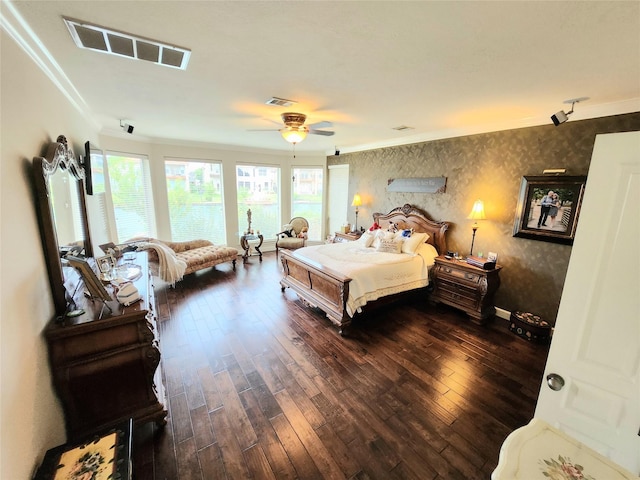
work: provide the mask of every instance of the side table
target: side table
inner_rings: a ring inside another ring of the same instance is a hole
[[[638,477],[579,441],[538,418],[533,418],[530,423],[510,433],[500,449],[498,465],[491,475],[491,480],[528,480],[533,478],[631,480],[637,480]]]
[[[260,261],[262,261],[262,252],[260,251],[263,241],[263,234],[243,234],[240,239],[240,244],[244,251],[243,258],[243,263],[246,263],[250,255],[249,252],[252,245],[248,241],[259,240],[258,244],[253,246],[258,253]]]
[[[362,234],[361,232],[346,233],[336,232],[335,231],[334,243],[342,243],[354,241],[358,240]]]
[[[484,324],[487,320],[495,315],[494,296],[500,284],[499,273],[502,267],[498,265],[493,270],[485,270],[456,259],[446,259],[443,255],[435,258],[434,274],[434,290],[432,294],[432,300],[450,305],[466,312],[472,321],[478,324]]]
[[[116,427],[99,435],[91,436],[81,443],[71,445],[65,444],[48,450],[42,462],[35,475],[34,480],[53,480],[57,478],[82,478],[83,474],[90,478],[105,478],[127,480],[132,480],[132,467],[131,460],[133,419],[122,422]]]

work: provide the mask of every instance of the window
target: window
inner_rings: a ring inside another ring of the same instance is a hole
[[[146,156],[140,156],[129,154],[119,154],[107,153],[107,166],[106,175],[108,181],[118,243],[121,243],[133,237],[140,236],[154,237],[156,233],[153,200],[149,172],[148,160]]]
[[[172,241],[184,241],[196,239],[205,239],[220,245],[226,244],[225,214],[223,200],[221,169],[221,163],[173,159],[165,161],[165,169],[169,215]]]
[[[276,167],[254,166],[241,165],[236,167],[238,216],[240,230],[239,236],[248,229],[248,210],[251,209],[251,228],[255,231],[259,231],[267,238],[273,238],[281,230],[279,189],[280,177],[280,169]]]
[[[293,174],[292,197],[292,217],[298,216],[303,217],[309,222],[309,240],[320,240],[322,232],[322,215],[323,193],[323,168],[319,167],[309,167],[307,168],[293,168]]]

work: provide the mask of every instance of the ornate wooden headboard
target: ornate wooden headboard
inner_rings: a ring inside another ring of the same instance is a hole
[[[430,234],[427,242],[435,247],[439,254],[445,254],[447,250],[445,233],[449,226],[449,222],[438,222],[431,220],[423,210],[409,204],[403,206],[394,208],[388,214],[378,213],[373,213],[373,220],[384,229],[388,228],[390,223],[397,224],[398,228],[402,229],[411,228],[418,232],[424,232]]]

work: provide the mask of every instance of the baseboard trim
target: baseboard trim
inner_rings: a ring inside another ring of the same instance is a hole
[[[496,317],[501,318],[508,321],[509,319],[510,321],[511,313],[509,311],[496,307]]]

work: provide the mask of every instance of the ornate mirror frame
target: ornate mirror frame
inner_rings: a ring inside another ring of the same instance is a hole
[[[62,171],[68,171],[70,178],[75,180],[83,234],[84,252],[87,257],[92,257],[93,253],[88,224],[85,196],[84,182],[85,174],[84,169],[74,157],[74,153],[68,144],[65,135],[59,135],[56,142],[51,142],[44,157],[33,157],[34,180],[42,241],[55,310],[56,316],[65,315],[67,307],[67,292],[65,288],[65,279],[62,267],[60,249],[56,227],[51,192],[49,191],[50,179],[56,173]]]

